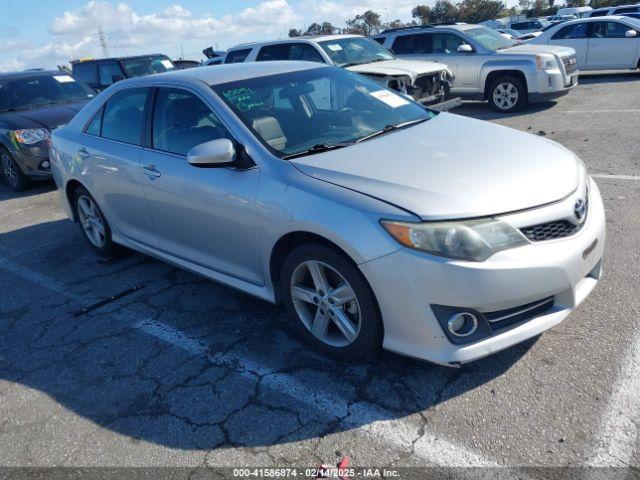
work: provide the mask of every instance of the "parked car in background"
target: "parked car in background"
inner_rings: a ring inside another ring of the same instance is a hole
[[[117,82],[126,78],[131,78],[174,70],[177,68],[167,56],[160,54],[125,57],[119,57],[100,59],[84,59],[71,62],[72,68],[72,75],[96,90],[100,91]]]
[[[544,45],[565,46],[574,49],[577,53],[578,69],[585,70],[631,69],[640,68],[640,20],[624,16],[610,16],[608,17],[592,17],[567,22],[556,26],[548,30],[530,42],[531,44]]]
[[[209,66],[220,65],[224,62],[224,57],[213,57],[215,58],[210,58],[203,61],[203,65],[205,66]]]
[[[520,32],[520,34],[525,34],[541,30],[546,27],[550,25],[549,21],[545,19],[531,19],[523,21],[518,21],[509,23],[508,28]]]
[[[624,15],[628,13],[636,13],[640,12],[640,4],[634,4],[630,5],[621,5],[609,7],[605,7],[592,10],[588,15],[588,18],[597,17],[617,15]]]
[[[581,7],[567,7],[559,8],[556,14],[559,15],[565,15],[570,14],[575,15],[580,18],[587,16],[593,9],[589,6],[585,6]]]
[[[401,58],[441,62],[447,65],[457,77],[451,92],[467,99],[488,100],[491,107],[498,111],[509,112],[523,108],[527,103],[554,98],[565,94],[578,84],[578,73],[575,63],[575,53],[570,47],[532,46],[504,38],[500,33],[487,27],[469,24],[428,27],[417,27],[384,32],[373,37]]]
[[[563,15],[555,15],[547,18],[547,20],[551,23],[559,23],[568,21],[573,20],[579,18],[577,15],[573,14],[565,14]]]
[[[624,16],[635,19],[640,19],[640,12],[638,13],[629,13],[622,15]]]
[[[179,60],[173,60],[173,63],[177,69],[182,69],[193,68],[201,66],[201,63],[197,61],[193,60],[177,59]]]
[[[514,39],[520,42],[527,42],[537,37],[542,34],[542,31],[537,31],[529,33],[520,35]]]
[[[228,50],[225,59],[224,64],[243,62],[285,60],[302,60],[335,65],[364,75],[383,85],[410,96],[419,102],[434,108],[449,108],[459,104],[459,99],[446,100],[454,82],[454,77],[445,63],[404,60],[397,59],[394,54],[370,38],[354,35],[326,35],[304,37],[268,42],[262,42],[239,45]]]
[[[575,154],[553,141],[487,122],[430,110],[364,76],[318,63],[273,61],[192,69],[120,82],[91,102],[65,127],[53,131],[52,154],[54,176],[65,211],[77,221],[88,245],[101,255],[110,255],[116,242],[269,301],[284,303],[296,329],[324,353],[347,359],[365,358],[382,347],[402,354],[456,367],[534,337],[562,321],[593,291],[600,277],[605,240],[605,214],[598,187]]]
[[[521,33],[515,30],[509,29],[499,28],[495,29],[501,34],[507,38],[510,39],[514,39],[519,36],[521,35]]]
[[[50,131],[55,128],[68,123],[87,101],[93,97],[95,92],[81,82],[77,81],[65,72],[55,71],[32,70],[23,72],[0,74],[0,174],[9,187],[16,191],[26,188],[32,180],[51,179],[49,152]]]

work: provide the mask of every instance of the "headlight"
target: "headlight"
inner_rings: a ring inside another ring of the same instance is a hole
[[[540,70],[554,69],[558,68],[558,64],[554,56],[546,56],[536,55],[536,63],[539,71]]]
[[[49,139],[50,135],[48,130],[43,128],[37,128],[33,129],[14,130],[13,133],[15,138],[19,143],[26,144],[33,144],[45,140]]]
[[[479,262],[485,260],[495,253],[499,251],[528,244],[527,240],[514,228],[502,221],[490,218],[457,222],[455,221],[416,223],[408,223],[382,220],[381,224],[399,243],[410,248],[449,258]]]

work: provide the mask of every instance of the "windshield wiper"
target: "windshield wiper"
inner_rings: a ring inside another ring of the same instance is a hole
[[[323,143],[317,144],[309,148],[283,156],[282,159],[290,159],[313,154],[320,153],[349,146],[356,142],[346,142],[344,143]]]
[[[398,130],[421,123],[430,119],[428,118],[423,118],[409,121],[397,124],[389,124],[383,127],[382,129],[360,138],[353,143],[359,143],[381,135],[394,131]]]

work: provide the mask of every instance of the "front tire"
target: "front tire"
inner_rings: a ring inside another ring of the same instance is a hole
[[[4,148],[0,148],[0,170],[2,171],[2,175],[6,183],[13,191],[18,192],[27,188],[31,183],[29,178],[23,173],[10,152]]]
[[[84,238],[98,255],[104,257],[110,257],[115,252],[116,247],[112,240],[110,228],[96,201],[84,187],[78,187],[74,193],[74,204],[77,218]]]
[[[285,260],[281,271],[280,282],[281,294],[289,313],[294,320],[296,327],[304,337],[318,349],[331,356],[342,359],[360,359],[365,358],[380,350],[382,342],[382,323],[376,299],[363,275],[351,261],[336,251],[323,245],[312,244],[298,247],[291,251]]]
[[[494,110],[503,113],[508,113],[520,110],[527,104],[527,93],[525,84],[518,78],[511,76],[502,76],[493,81],[488,91],[488,99],[490,107]]]

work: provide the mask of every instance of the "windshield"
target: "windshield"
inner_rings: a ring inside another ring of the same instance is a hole
[[[463,32],[472,38],[483,47],[490,50],[498,50],[511,47],[518,45],[518,43],[501,35],[501,34],[494,30],[486,27],[479,27],[466,30]]]
[[[319,44],[331,59],[335,66],[344,67],[384,60],[390,60],[394,59],[393,54],[388,50],[375,41],[369,38],[357,37],[351,37],[349,38],[335,39],[319,42]]]
[[[153,56],[138,57],[119,60],[126,74],[127,78],[136,77],[159,73],[177,69],[168,57],[161,55],[155,55]]]
[[[410,100],[362,76],[335,67],[322,67],[293,72],[243,80],[212,86],[213,90],[225,101],[245,125],[275,154],[281,157],[291,155],[317,152],[328,146],[343,146],[378,132],[389,131],[402,124],[427,120],[436,115]],[[316,152],[306,152],[312,148]]]
[[[64,103],[81,100],[88,99],[94,96],[94,92],[85,85],[78,82],[67,74],[61,73],[57,75],[46,75],[12,78],[0,80],[0,110],[8,110],[29,109],[50,104]]]

